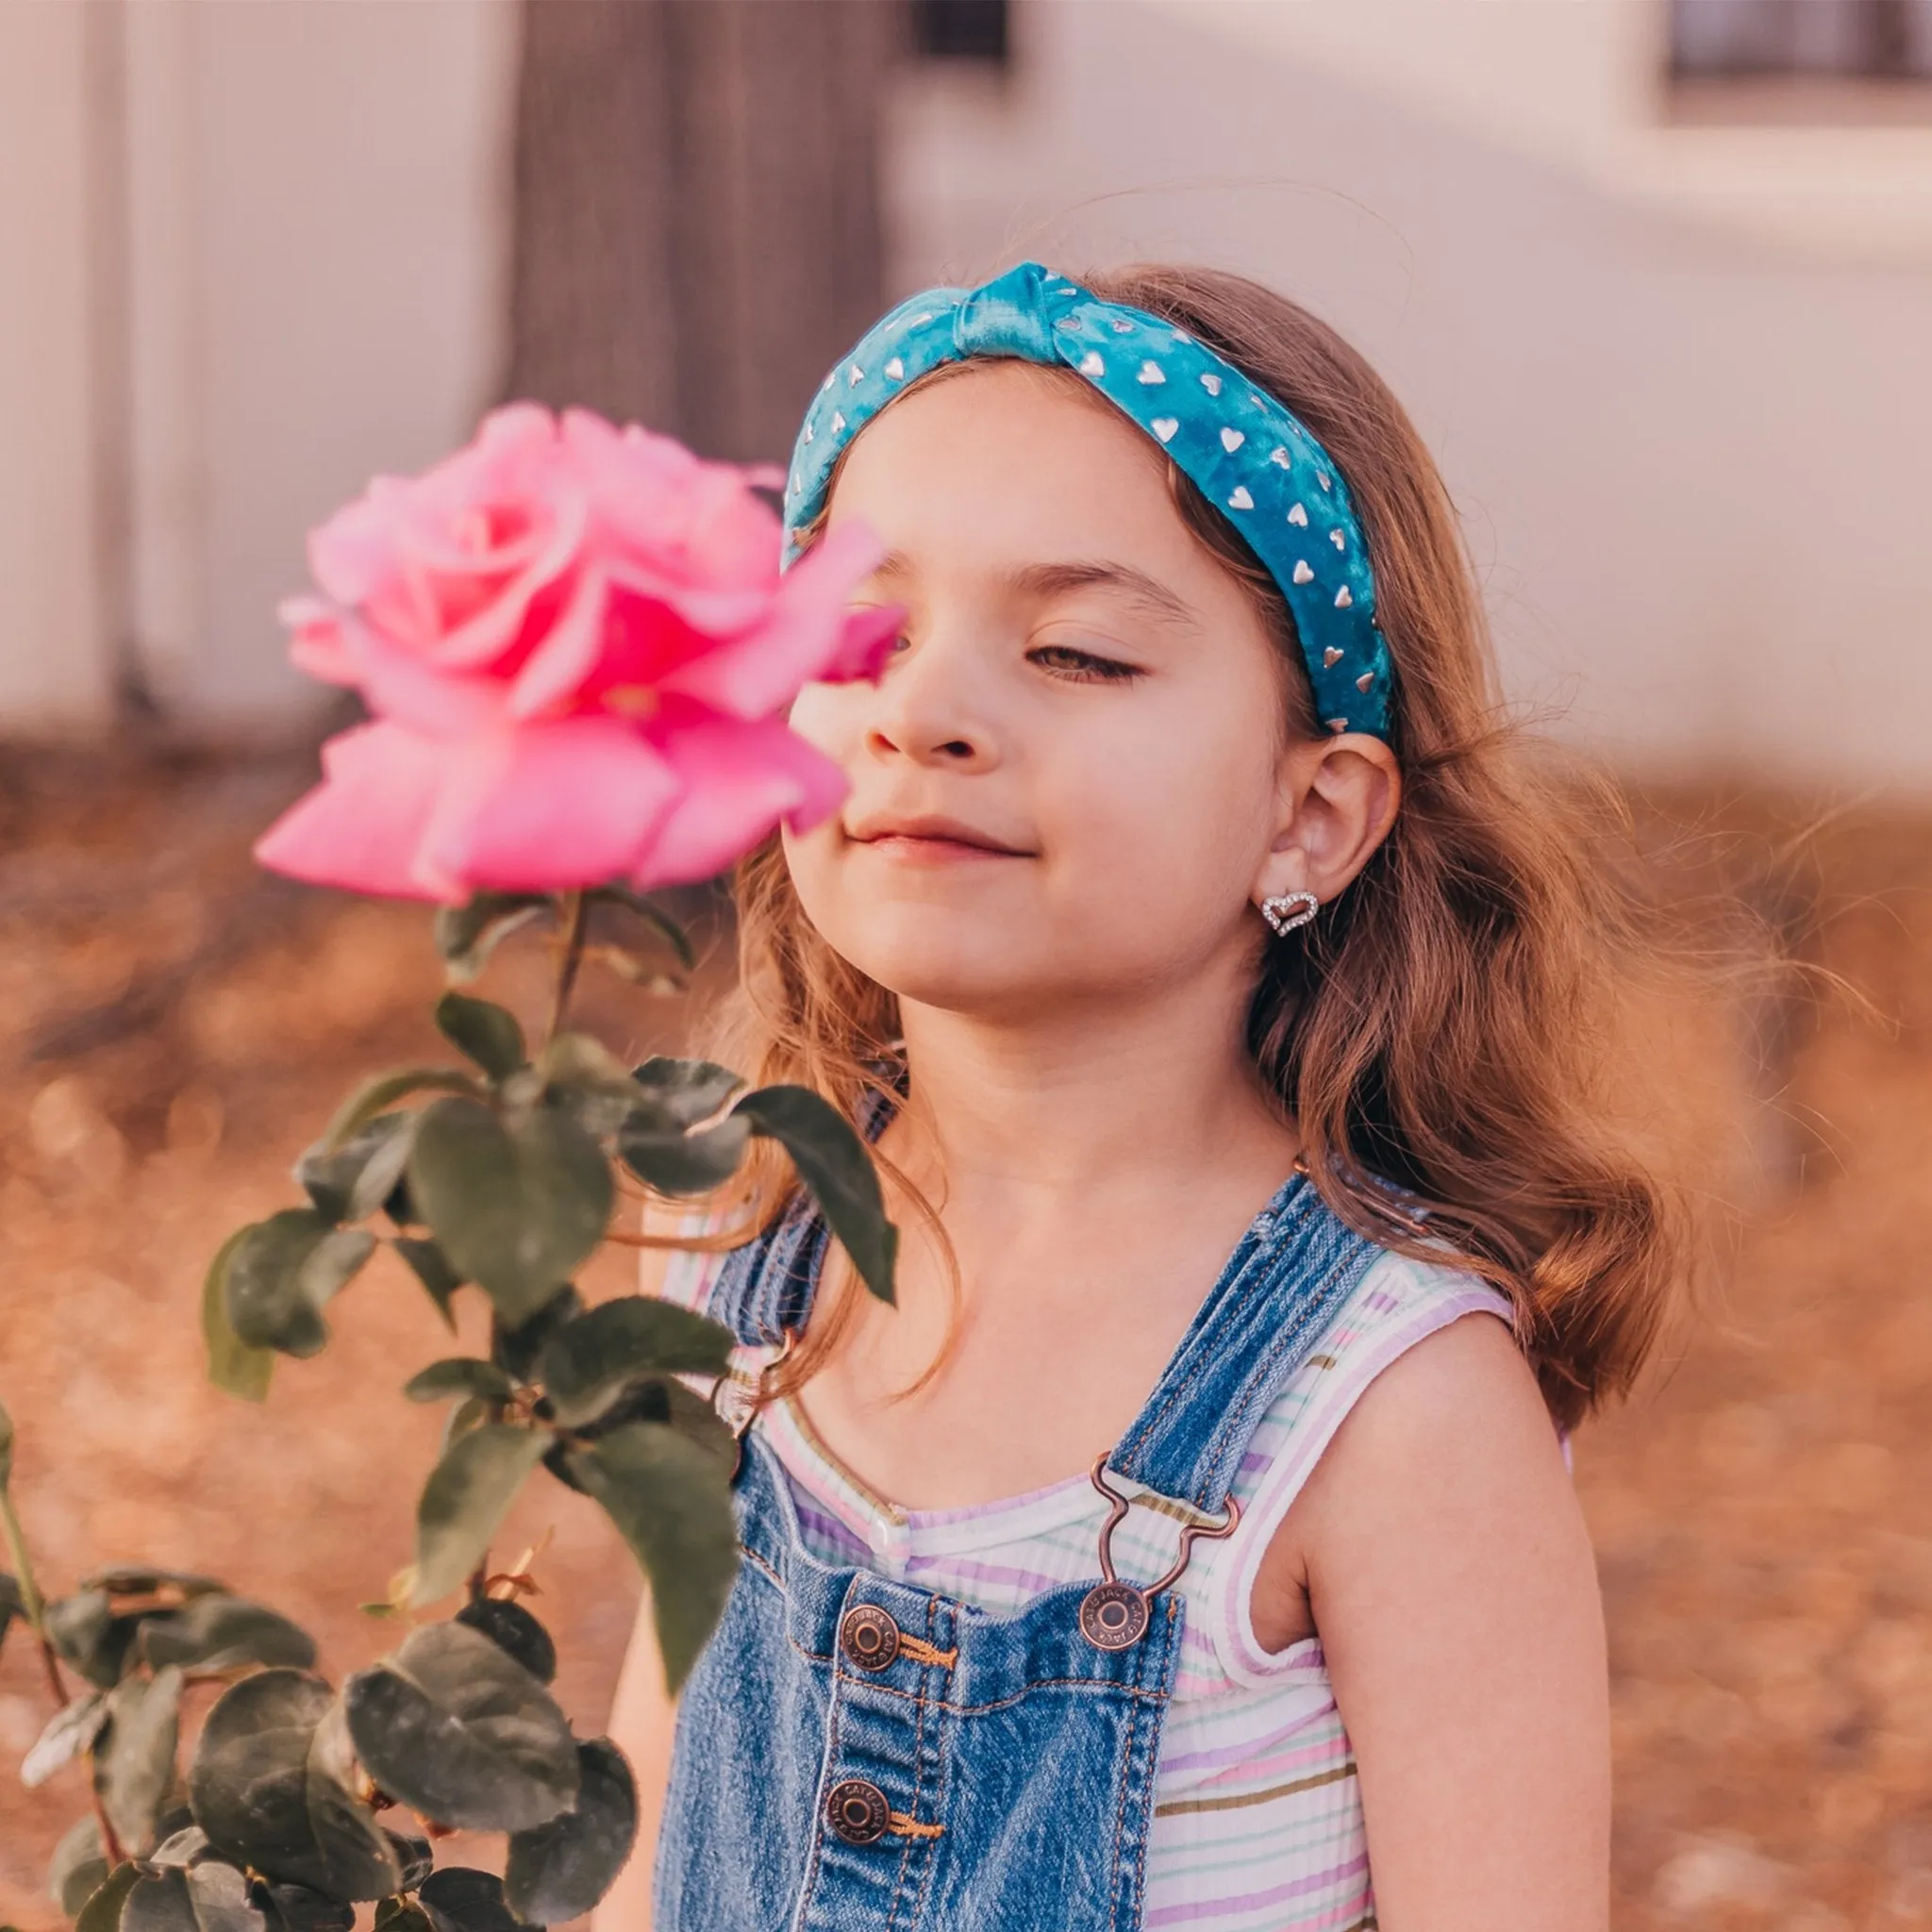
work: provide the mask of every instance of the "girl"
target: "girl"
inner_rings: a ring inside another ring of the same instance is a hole
[[[729,1607],[672,1721],[647,1641],[635,1644],[612,1727],[640,1767],[647,1825],[603,1924],[618,1932],[1152,1929],[1593,1932],[1607,1924],[1607,1722],[1599,1599],[1560,1437],[1639,1366],[1681,1248],[1670,1193],[1614,1133],[1601,1101],[1616,907],[1557,791],[1535,783],[1497,730],[1479,609],[1443,488],[1397,402],[1354,352],[1296,306],[1231,275],[1144,267],[1073,282],[1029,263],[975,291],[933,290],[894,309],[829,376],[802,430],[786,499],[793,549],[851,517],[886,543],[872,596],[906,610],[899,651],[876,686],[813,687],[791,718],[850,777],[841,814],[749,859],[740,879],[743,990],[734,1064],[825,1092],[873,1135],[905,1239],[894,1309],[867,1297],[806,1203],[770,1199],[755,1241],[663,1287],[735,1327],[754,1420],[738,1477],[744,1560]]]

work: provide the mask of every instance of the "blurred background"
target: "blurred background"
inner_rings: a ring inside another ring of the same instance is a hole
[[[15,1489],[52,1588],[111,1557],[208,1570],[313,1624],[335,1674],[388,1647],[358,1608],[401,1562],[438,1423],[396,1398],[400,1370],[441,1351],[433,1311],[406,1280],[372,1275],[342,1308],[329,1355],[284,1368],[263,1411],[201,1383],[195,1306],[206,1259],[231,1225],[287,1203],[287,1169],[355,1071],[425,1050],[438,973],[421,912],[299,891],[251,870],[248,841],[311,777],[326,697],[287,669],[273,607],[304,581],[303,533],[375,472],[424,466],[509,394],[640,418],[719,457],[779,458],[821,371],[891,298],[1035,256],[1062,268],[1173,256],[1250,272],[1332,320],[1388,375],[1441,458],[1487,590],[1509,696],[1572,757],[1613,771],[1670,890],[1710,934],[1756,930],[1811,974],[1803,991],[1744,992],[1657,1035],[1700,1066],[1701,1124],[1733,1233],[1709,1303],[1681,1324],[1644,1391],[1576,1445],[1610,1616],[1618,1765],[1618,1927],[1932,1925],[1932,0],[0,0],[0,1392],[21,1428]],[[599,1519],[551,1498],[530,1519],[580,1728],[602,1722],[636,1587]],[[44,1722],[43,1690],[18,1640],[0,1657],[0,1920],[46,1926],[45,1856],[82,1799],[69,1774],[29,1796],[9,1774]],[[595,994],[609,1037],[675,1046],[689,1008],[607,988]]]

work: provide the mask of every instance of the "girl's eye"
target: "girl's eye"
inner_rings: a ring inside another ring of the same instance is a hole
[[[1138,666],[1072,645],[1047,644],[1037,646],[1026,654],[1029,660],[1059,677],[1074,681],[1124,683],[1143,675]]]

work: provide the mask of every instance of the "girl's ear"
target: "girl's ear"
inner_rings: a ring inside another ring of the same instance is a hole
[[[1357,877],[1393,825],[1401,797],[1401,774],[1391,749],[1379,739],[1361,733],[1348,733],[1294,744],[1283,753],[1279,767],[1278,811],[1271,848],[1250,894],[1257,905],[1268,897],[1308,891],[1325,906]]]

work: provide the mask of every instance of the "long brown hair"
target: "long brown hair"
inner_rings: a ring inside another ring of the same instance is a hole
[[[1392,742],[1405,780],[1397,823],[1354,884],[1306,931],[1267,947],[1248,1014],[1247,1039],[1261,1078],[1297,1127],[1312,1184],[1343,1222],[1394,1250],[1440,1259],[1444,1244],[1509,1295],[1551,1410],[1565,1427],[1630,1381],[1646,1354],[1691,1246],[1680,1191],[1608,1101],[1621,1080],[1625,993],[1647,956],[1624,874],[1607,858],[1607,791],[1547,771],[1502,713],[1483,614],[1455,511],[1432,459],[1391,391],[1336,332],[1292,302],[1240,275],[1192,266],[1141,265],[1084,276],[1085,287],[1187,328],[1293,410],[1325,446],[1348,482],[1375,571],[1378,616],[1396,668]],[[737,877],[741,986],[726,1023],[731,1060],[760,1079],[808,1085],[855,1116],[867,1091],[887,1085],[899,1029],[894,997],[834,953],[804,917],[776,840],[745,859]],[[1195,534],[1240,577],[1282,650],[1290,730],[1307,738],[1319,728],[1286,600],[1231,525],[1171,465],[1174,501]],[[820,1308],[784,1370],[784,1386],[799,1387],[839,1345],[854,1306],[848,1293]],[[757,1221],[776,1212],[785,1180],[769,1167],[754,1178]],[[938,1230],[932,1208],[908,1190],[909,1207]]]

